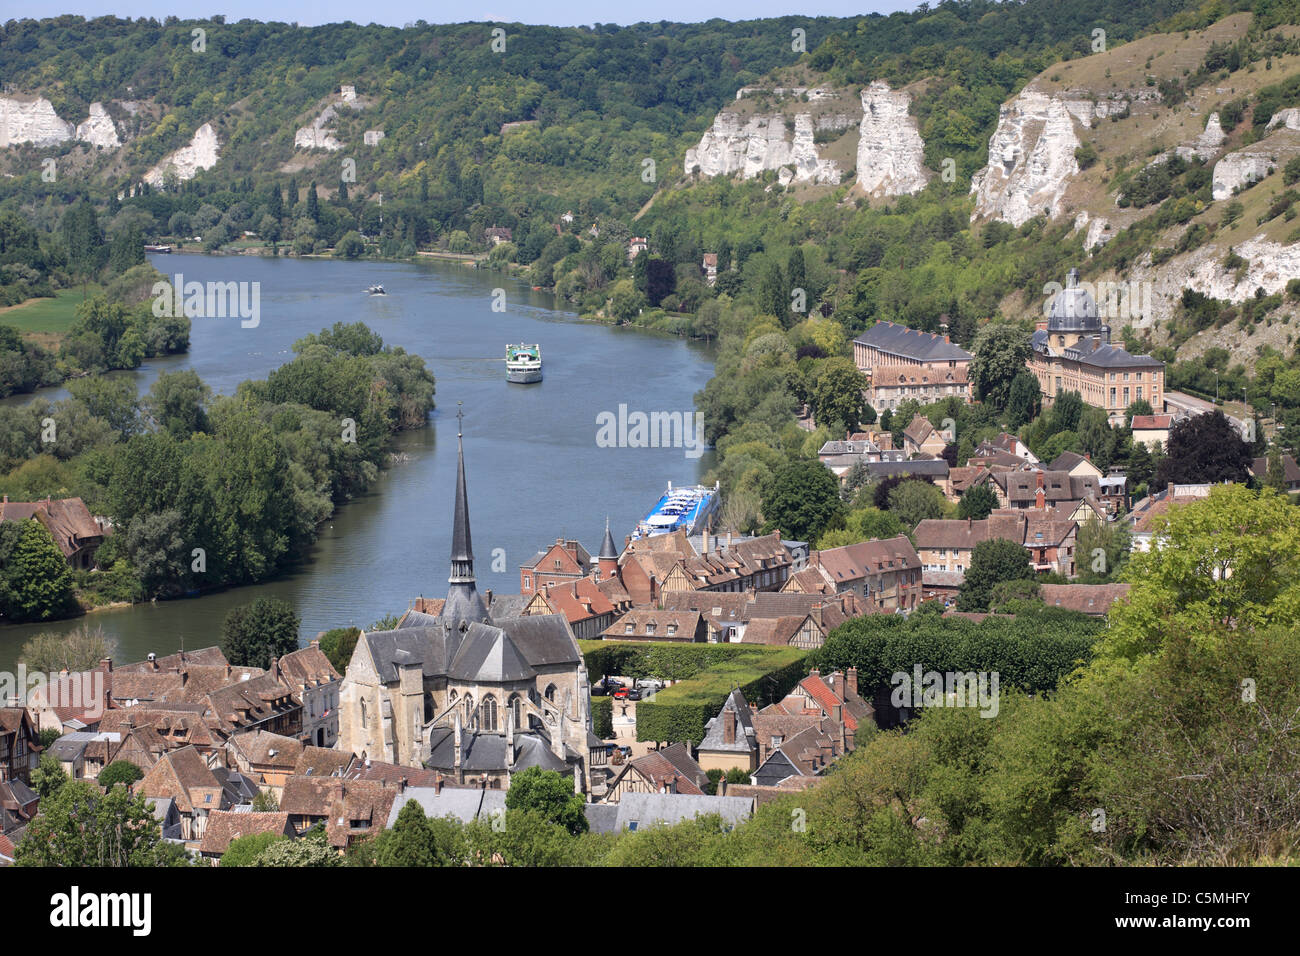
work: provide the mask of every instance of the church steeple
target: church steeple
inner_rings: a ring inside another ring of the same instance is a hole
[[[463,407],[458,410],[458,467],[453,522],[453,531],[448,595],[441,617],[458,623],[489,620],[487,609],[477,591],[473,560],[463,449]]]

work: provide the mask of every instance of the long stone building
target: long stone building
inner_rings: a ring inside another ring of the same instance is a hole
[[[1032,353],[1027,362],[1029,370],[1037,377],[1044,404],[1048,405],[1065,392],[1078,392],[1085,403],[1105,409],[1114,423],[1123,418],[1126,408],[1134,401],[1145,398],[1157,412],[1164,407],[1164,363],[1147,355],[1135,355],[1110,342],[1111,328],[1102,322],[1093,295],[1079,285],[1079,271],[1071,269],[1065,287],[1050,304],[1047,317],[1039,322],[1031,340]]]
[[[438,615],[418,609],[408,611],[393,630],[361,633],[340,693],[340,749],[396,764],[435,769],[457,783],[507,789],[511,774],[534,765],[574,775],[576,792],[590,790],[592,765],[604,765],[604,745],[591,733],[590,684],[574,634],[562,613],[520,616],[521,602],[500,598],[485,600],[476,588],[462,444],[458,434],[458,468],[448,595]]]

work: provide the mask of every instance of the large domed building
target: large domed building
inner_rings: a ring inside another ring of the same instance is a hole
[[[1071,269],[1066,284],[1050,303],[1045,318],[1040,320],[1031,340],[1032,353],[1026,364],[1038,380],[1044,405],[1051,405],[1059,395],[1072,391],[1079,393],[1085,403],[1106,409],[1113,422],[1122,419],[1125,411],[1132,402],[1145,398],[1156,412],[1162,411],[1164,399],[1163,363],[1147,355],[1135,355],[1110,342],[1111,328],[1103,322],[1092,293],[1079,282],[1078,269]]]

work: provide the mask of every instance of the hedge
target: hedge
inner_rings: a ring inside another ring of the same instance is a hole
[[[1061,679],[1091,658],[1092,650],[1106,623],[1075,612],[1048,607],[1035,613],[1017,615],[1013,618],[990,616],[979,622],[960,617],[874,615],[849,621],[832,631],[825,645],[810,656],[809,666],[819,666],[823,672],[856,666],[862,695],[866,698],[891,685],[892,674],[911,671],[919,664],[923,671],[999,673],[1000,686],[1014,686],[1033,693],[1054,690]]]
[[[612,701],[611,697],[592,697],[591,702],[591,713],[593,724],[593,731],[595,735],[603,740],[614,738]]]
[[[683,644],[581,641],[589,674],[594,678],[615,674],[631,678],[654,677],[678,682],[637,705],[637,739],[641,741],[688,741],[696,745],[704,738],[706,723],[717,715],[732,689],[738,686],[748,701],[759,706],[784,697],[808,671],[806,659],[809,652],[799,648],[736,644]]]

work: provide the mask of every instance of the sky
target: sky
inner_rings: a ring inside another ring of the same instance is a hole
[[[609,23],[626,24],[645,21],[702,22],[716,17],[734,21],[787,15],[848,17],[875,12],[885,13],[916,8],[921,0],[664,0],[616,3],[602,0],[476,0],[462,4],[405,0],[283,0],[268,4],[265,0],[57,0],[22,15],[43,18],[67,13],[89,17],[103,16],[202,19],[222,13],[230,23],[244,18],[297,23],[306,26],[345,21],[401,26],[422,19],[431,24],[476,21],[516,22],[565,26]],[[16,15],[14,10],[0,19]]]

